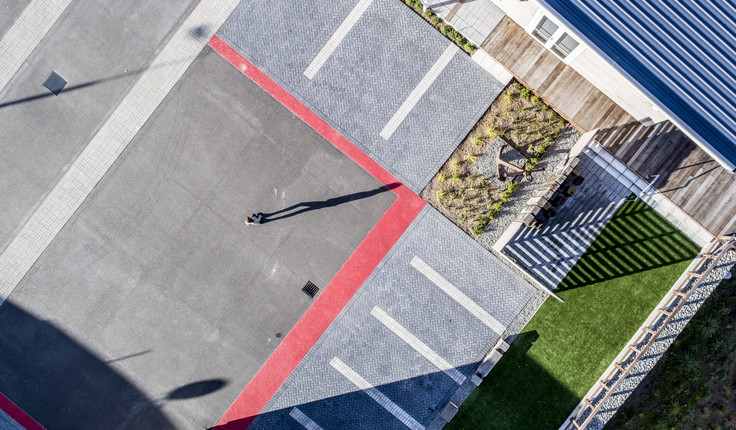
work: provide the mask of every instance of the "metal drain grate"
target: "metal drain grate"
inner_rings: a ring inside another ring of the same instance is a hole
[[[43,86],[47,88],[52,94],[57,95],[60,93],[67,83],[67,81],[55,72],[53,70],[52,72],[45,82],[44,81]]]
[[[317,293],[318,293],[319,289],[315,284],[310,281],[308,281],[304,287],[301,290],[311,298],[314,298]]]

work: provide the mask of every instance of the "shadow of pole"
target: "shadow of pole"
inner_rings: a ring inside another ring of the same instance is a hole
[[[175,65],[188,60],[186,58],[182,58],[154,66],[145,67],[129,71],[75,85],[66,86],[59,94],[68,93],[112,81],[123,79],[130,76],[139,75],[147,71],[161,69]],[[1,103],[0,104],[0,109],[11,106],[34,101],[43,99],[49,97],[55,97],[53,93],[47,91],[34,95]]]

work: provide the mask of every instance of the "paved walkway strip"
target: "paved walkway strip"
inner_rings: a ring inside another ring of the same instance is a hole
[[[289,413],[290,416],[305,428],[308,430],[323,430],[323,428],[317,424],[305,414],[300,410],[298,408],[294,407]]]
[[[383,129],[379,134],[384,140],[388,140],[436,79],[452,59],[459,49],[452,43],[445,50],[409,95]]]
[[[71,2],[71,0],[33,0],[27,6],[22,13],[0,41],[0,88],[1,92],[24,63]]]
[[[397,405],[341,360],[337,357],[334,357],[329,364],[344,376],[357,387],[363,391],[384,408],[398,419],[409,428],[413,430],[423,430],[426,428],[423,426]]]
[[[463,374],[443,358],[391,317],[384,311],[377,306],[375,306],[370,313],[390,330],[439,369],[445,373],[458,384],[462,384],[466,378]]]
[[[304,74],[309,80],[313,79],[316,74],[320,69],[360,18],[374,0],[360,0],[357,4],[319,52],[307,68],[305,69]]]
[[[435,271],[416,255],[412,260],[410,264],[426,277],[458,303],[462,306],[495,332],[501,335],[504,331],[506,327],[497,320],[456,287]]]
[[[0,306],[5,301],[25,275],[131,141],[183,74],[239,2],[239,0],[203,0],[193,11],[119,105],[88,145],[6,249],[0,256]],[[206,33],[197,38],[191,35],[191,28],[203,28]]]

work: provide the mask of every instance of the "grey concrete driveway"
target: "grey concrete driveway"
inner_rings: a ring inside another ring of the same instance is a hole
[[[77,157],[157,53],[157,49],[181,24],[197,1],[193,0],[175,0],[163,2],[96,0],[73,0],[6,87],[0,91],[0,154],[0,202],[14,202],[0,205],[0,250],[4,249]],[[5,33],[21,13],[27,2],[3,1],[0,5],[0,32]],[[42,85],[53,70],[69,82],[62,93],[55,97]]]
[[[396,196],[207,47],[145,126],[0,309],[0,390],[47,428],[201,428],[214,424],[312,302],[300,289],[309,280],[323,288],[390,205]],[[262,226],[246,226],[242,220],[254,210],[271,214],[304,202],[312,202],[305,211],[289,217],[296,209],[273,215]]]

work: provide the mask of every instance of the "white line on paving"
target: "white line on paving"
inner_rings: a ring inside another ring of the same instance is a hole
[[[523,233],[520,238],[521,239],[527,239],[531,236],[533,236],[536,231],[537,230],[529,228],[521,231],[523,231]]]
[[[577,225],[579,221],[584,214],[583,212],[578,212],[578,213],[574,220],[571,222],[570,223],[571,226],[576,225]],[[567,225],[564,226],[567,227]]]
[[[444,372],[458,384],[462,384],[466,378],[463,374],[424,343],[391,317],[384,311],[377,306],[375,306],[370,313],[390,330],[410,346],[438,368]]]
[[[589,210],[584,213],[584,216],[577,225],[578,226],[583,226],[587,224],[592,218],[593,213],[595,213],[591,210]]]
[[[578,239],[581,244],[586,244],[588,243],[588,239],[587,238],[582,236],[579,232],[578,229],[573,229],[575,230],[570,230],[571,234],[575,235]]]
[[[290,416],[305,428],[309,430],[323,430],[323,428],[317,424],[305,414],[300,410],[294,406],[289,413]]]
[[[351,368],[337,357],[333,357],[329,364],[356,386],[362,390],[380,405],[393,415],[409,428],[413,430],[424,430],[425,428],[406,412]]]
[[[424,76],[399,108],[380,133],[380,135],[384,140],[388,140],[436,79],[452,59],[458,50],[457,45],[451,44],[445,50]]]
[[[506,327],[468,297],[462,292],[424,262],[419,257],[415,256],[412,260],[410,264],[458,303],[475,316],[495,332],[502,335]]]
[[[601,207],[599,207],[594,213],[593,215],[588,222],[591,224],[593,224],[599,221],[602,217],[606,215],[605,210],[607,208]]]
[[[309,80],[313,79],[316,74],[320,69],[360,18],[374,0],[360,0],[333,34],[306,69],[303,73]]]
[[[71,0],[33,0],[26,7],[12,26],[5,34],[0,42],[0,90],[1,92],[21,67],[71,2]]]
[[[556,272],[552,270],[549,266],[543,266],[537,270],[539,278],[545,279],[549,281],[552,287],[556,287],[561,281],[560,275]]]
[[[0,256],[0,306],[5,301],[25,275],[131,141],[215,33],[241,0],[203,0],[193,11],[139,79],[91,141]],[[191,28],[208,29],[201,37],[193,37],[190,33]]]

